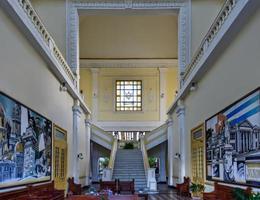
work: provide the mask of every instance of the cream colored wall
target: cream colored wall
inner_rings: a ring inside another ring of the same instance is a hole
[[[178,43],[178,18],[177,14],[173,15],[153,15],[149,14],[125,15],[86,15],[80,16],[80,57],[83,58],[177,58],[178,52],[177,53]]]
[[[172,140],[173,146],[173,155],[176,155],[176,153],[180,153],[180,147],[181,149],[180,142],[180,138],[179,129],[178,118],[176,113],[174,113],[172,117],[173,119],[173,124],[174,128],[173,135],[173,142]],[[176,183],[179,183],[180,173],[180,160],[178,159],[174,159],[173,166],[173,176],[174,176],[173,181],[174,187]]]
[[[223,50],[221,55],[220,55],[215,63],[212,63],[212,67],[198,83],[198,89],[195,91],[190,93],[184,101],[186,108],[185,112],[186,114],[186,138],[187,136],[186,144],[188,153],[186,158],[187,164],[186,170],[190,176],[190,130],[203,122],[208,118],[231,104],[235,101],[260,86],[260,81],[259,77],[260,71],[259,63],[260,41],[258,38],[260,23],[260,12],[256,13],[257,14],[252,13],[252,17],[250,19],[237,34],[232,40],[230,45]],[[178,145],[178,143],[174,143],[174,145]]]
[[[125,69],[121,68],[111,68],[109,69],[102,69],[99,71],[98,106],[98,121],[155,121],[159,120],[159,73],[157,69],[141,69],[131,68]],[[115,80],[142,80],[142,85],[143,89],[142,94],[143,110],[136,112],[115,112],[115,105],[114,101],[115,93]]]
[[[85,125],[85,117],[81,116],[80,120],[80,124],[79,138],[78,144],[79,146],[78,153],[82,153],[83,155],[83,159],[81,160],[79,160],[79,167],[80,171],[79,172],[79,179],[81,184],[84,185],[85,185],[86,181],[88,183],[89,178],[90,164],[89,166],[90,160],[90,159],[89,155],[85,154],[88,152],[86,152],[88,143],[87,140],[88,139],[87,137]]]
[[[58,81],[49,70],[47,65],[42,58],[30,44],[28,41],[11,21],[8,16],[4,15],[4,10],[0,9],[0,58],[1,62],[0,67],[1,71],[0,76],[0,90],[20,102],[51,120],[51,121],[64,129],[68,131],[68,176],[72,175],[72,163],[70,159],[72,150],[72,124],[73,118],[72,107],[74,102],[72,98],[68,93],[59,91],[60,84]],[[78,140],[81,141],[84,136],[83,130],[84,122],[81,122],[81,138]]]
[[[31,0],[32,5],[40,16],[42,20],[48,31],[54,39],[57,45],[61,51],[65,59],[66,57],[66,0]]]
[[[81,89],[85,98],[85,102],[90,109],[92,110],[92,74],[90,69],[86,68],[80,68],[80,91]]]
[[[146,121],[150,121],[159,120],[159,113],[160,109],[159,100],[159,91],[160,87],[159,82],[159,73],[158,69],[138,68],[126,69],[110,68],[108,69],[101,69],[99,72],[99,94],[98,99],[99,109],[98,120],[103,121],[139,121],[141,120]],[[114,96],[115,94],[115,80],[128,80],[132,79],[139,80],[143,80],[143,82],[145,89],[143,92],[144,108],[143,112],[131,113],[133,112],[115,112]],[[173,101],[175,97],[175,92],[178,88],[178,70],[176,66],[172,68],[168,68],[165,77],[166,85],[165,92],[166,104],[162,105],[167,110]],[[91,108],[92,104],[92,89],[93,83],[91,71],[89,68],[80,68],[80,88],[83,92],[85,99],[86,104]],[[153,100],[150,103],[150,97]],[[150,88],[152,88],[152,92],[150,92]]]
[[[225,1],[226,0],[193,0],[191,1],[192,5],[191,14],[192,20],[191,18],[192,24],[191,41],[191,55],[193,55],[199,46],[202,40],[208,31],[211,25],[216,17],[222,6]]]
[[[174,100],[175,98],[175,91],[178,90],[179,86],[178,75],[178,68],[176,67],[172,68],[168,68],[166,75],[166,105],[166,109],[167,111]]]

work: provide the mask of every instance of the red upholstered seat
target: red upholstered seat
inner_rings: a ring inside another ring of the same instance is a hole
[[[190,178],[188,177],[184,177],[184,182],[180,184],[176,184],[177,194],[180,195],[191,196],[190,193]]]
[[[214,184],[214,191],[207,193],[204,192],[203,195],[203,200],[235,200],[233,196],[234,187],[232,187],[225,185],[220,184],[216,182]],[[250,187],[247,187],[245,190],[245,191],[247,194],[251,194],[252,190]]]

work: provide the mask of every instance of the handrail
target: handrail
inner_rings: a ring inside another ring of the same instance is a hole
[[[148,150],[166,141],[167,139],[167,124],[165,123],[160,126],[156,128],[150,132],[146,134],[145,135],[145,141],[146,149]]]
[[[150,168],[150,166],[149,162],[146,148],[145,143],[145,137],[142,135],[140,138],[140,144],[143,157],[144,166],[145,172],[147,183],[147,188],[151,191],[157,191],[157,184],[155,176],[155,168]]]
[[[58,47],[44,25],[39,16],[33,7],[30,1],[28,0],[16,0],[27,15],[30,20],[40,34],[46,44],[64,70],[67,75],[73,83],[73,84],[77,86],[77,80],[71,69],[67,63],[65,59],[60,51]]]
[[[99,127],[93,124],[91,124],[91,132],[92,132],[91,136],[91,140],[95,141],[95,142],[104,147],[112,150],[113,146],[114,136],[113,137],[112,133],[107,132]]]
[[[238,2],[238,0],[226,0],[220,11],[209,30],[203,39],[199,47],[196,51],[190,63],[186,68],[183,76],[183,80],[186,81],[188,78],[190,74],[196,66],[197,64],[205,53],[211,43],[216,36],[219,31],[220,31],[222,26],[231,12],[234,8]]]
[[[148,174],[148,170],[150,167],[147,153],[145,145],[145,139],[143,135],[141,136],[140,137],[140,144],[141,142],[140,146],[143,158],[144,166],[145,173],[146,177],[147,180],[148,176],[147,178]]]
[[[118,141],[116,137],[114,137],[113,145],[111,151],[109,163],[108,168],[110,168],[112,171],[111,175],[113,175],[114,164],[115,162],[116,154],[118,147]]]
[[[245,12],[250,12],[254,8],[258,1],[244,0],[226,0],[217,16],[206,35],[203,39],[199,47],[193,56],[191,62],[186,66],[185,71],[182,77],[182,81],[183,83],[177,96],[174,101],[168,109],[167,114],[170,115],[175,111],[176,107],[178,107],[178,103],[182,101],[190,92],[190,88],[193,82],[198,82],[203,76],[212,66],[210,61],[215,58],[215,55],[220,53],[217,51],[218,47],[224,47],[220,45],[226,44],[228,36],[231,31],[237,31],[237,26],[241,26],[241,21],[247,17],[247,15],[244,15]]]
[[[163,130],[167,129],[167,123],[165,123],[160,126],[156,128],[149,132],[150,133],[145,134],[145,138],[148,143],[150,139],[148,138],[158,133]]]
[[[103,169],[102,180],[103,181],[111,181],[113,176],[113,172],[114,166],[116,155],[118,143],[118,141],[116,137],[114,137],[113,144],[110,155],[109,163],[107,168]]]

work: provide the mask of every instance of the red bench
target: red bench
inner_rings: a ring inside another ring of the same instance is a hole
[[[54,187],[54,181],[51,181],[53,182],[37,185],[33,185],[31,184],[26,186],[26,188],[13,191],[0,193],[0,199],[17,200],[64,200],[64,190],[56,190]]]
[[[118,180],[118,193],[120,194],[122,192],[129,192],[133,194],[135,193],[135,189],[134,182],[135,182],[133,178],[132,181],[122,181]]]
[[[233,193],[235,188],[225,185],[219,184],[218,182],[214,182],[214,191],[208,193],[204,192],[203,195],[203,200],[230,200],[234,199]],[[251,194],[252,190],[252,188],[248,187],[244,190],[247,195]]]
[[[68,194],[77,195],[81,195],[82,191],[81,186],[81,184],[76,184],[74,181],[74,177],[70,178],[68,178]]]
[[[108,189],[112,191],[113,193],[114,194],[118,192],[117,181],[118,180],[112,181],[104,181],[100,180],[100,191],[104,190],[108,190]]]
[[[191,197],[189,196],[191,196],[190,191],[190,178],[188,177],[184,177],[184,182],[180,184],[176,184],[177,194],[179,195],[183,195]]]

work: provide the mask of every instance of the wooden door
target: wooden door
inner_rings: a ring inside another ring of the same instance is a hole
[[[192,175],[192,182],[194,182],[204,184],[204,126],[203,124],[191,130],[191,157]]]
[[[54,154],[53,152],[54,158],[54,172],[53,170],[54,176],[54,180],[55,188],[58,189],[64,190],[66,189],[67,173],[67,132],[56,125],[54,125]]]

